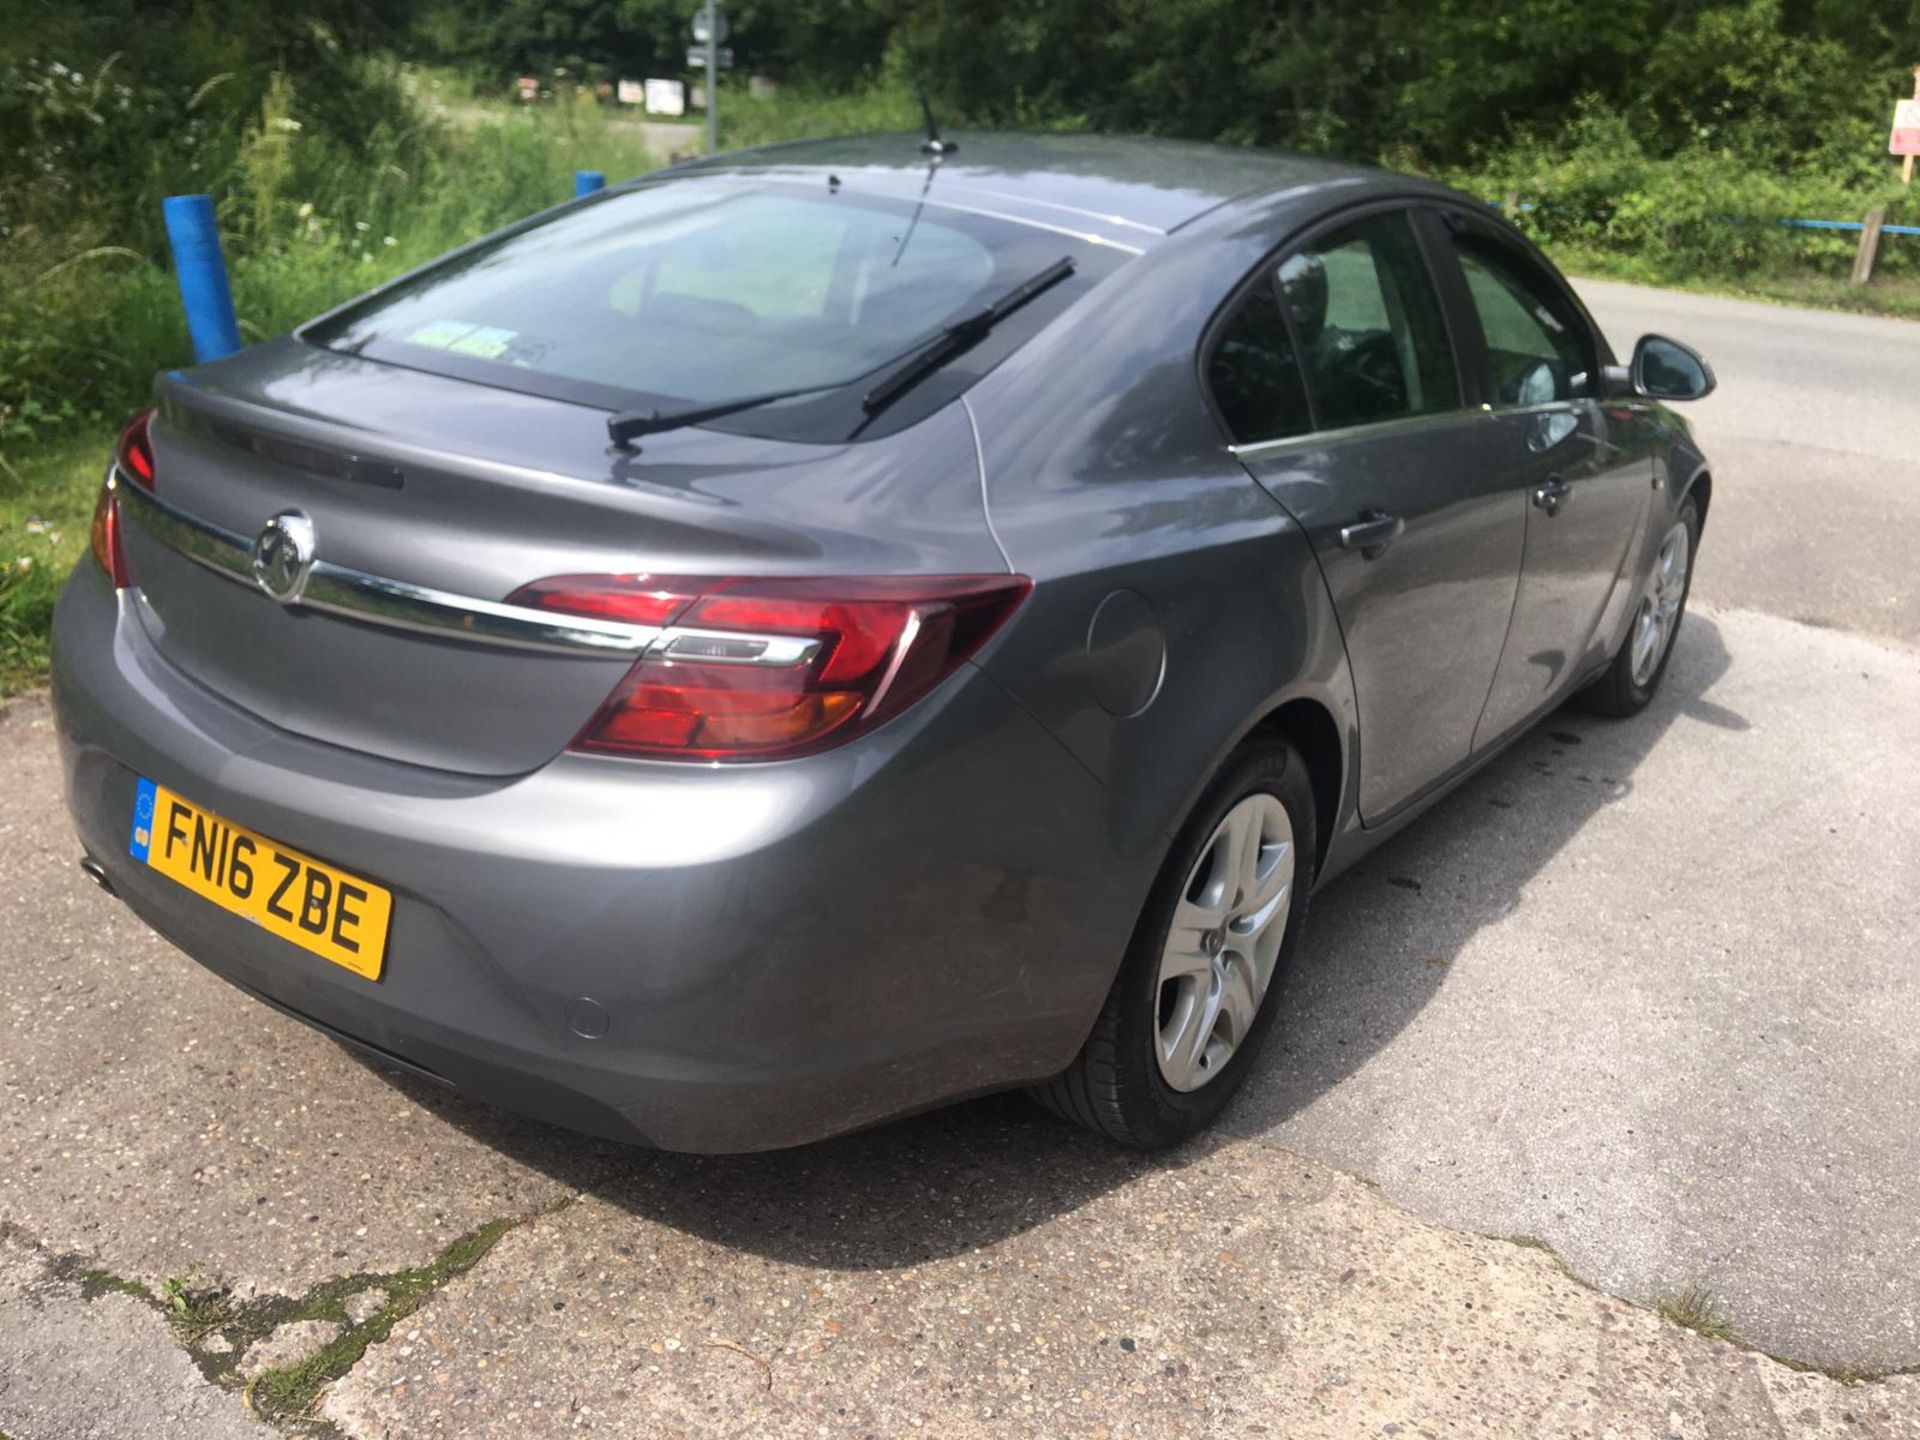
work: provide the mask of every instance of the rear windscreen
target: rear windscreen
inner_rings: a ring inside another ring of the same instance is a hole
[[[448,259],[305,331],[308,340],[399,365],[612,408],[695,407],[804,388],[817,403],[790,402],[737,425],[779,430],[782,414],[804,418],[803,430],[838,429],[851,413],[833,397],[1066,255],[1084,272],[1094,246],[1049,230],[939,205],[848,193],[837,184],[693,175],[613,193]],[[1009,333],[928,391],[936,400],[1062,307],[1091,279],[1083,276],[1006,320]],[[1118,257],[1098,256],[1090,269],[1101,270]]]

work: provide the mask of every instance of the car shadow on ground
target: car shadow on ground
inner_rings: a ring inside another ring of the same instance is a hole
[[[1713,618],[1695,614],[1684,625],[1662,693],[1645,713],[1620,723],[1565,710],[1550,715],[1478,775],[1316,898],[1294,968],[1278,997],[1283,1009],[1275,1041],[1218,1132],[1166,1156],[1131,1154],[1052,1118],[1017,1095],[990,1096],[801,1149],[746,1156],[686,1156],[622,1149],[535,1126],[383,1068],[382,1077],[477,1140],[641,1218],[780,1263],[843,1269],[907,1267],[996,1243],[1074,1210],[1152,1170],[1189,1165],[1246,1135],[1270,1129],[1353,1074],[1412,1021],[1446,981],[1448,965],[1476,933],[1515,912],[1542,866],[1598,812],[1631,793],[1634,769],[1680,719],[1744,730],[1747,721],[1705,698],[1731,662]]]

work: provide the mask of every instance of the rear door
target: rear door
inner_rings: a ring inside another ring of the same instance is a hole
[[[1330,222],[1254,276],[1216,331],[1208,359],[1209,386],[1244,464],[1305,528],[1325,575],[1352,663],[1361,723],[1359,809],[1369,824],[1389,815],[1465,761],[1498,664],[1517,585],[1525,527],[1524,500],[1503,478],[1494,429],[1467,398],[1460,364],[1411,215],[1394,206]]]
[[[1505,485],[1524,499],[1526,534],[1521,580],[1504,652],[1474,741],[1476,748],[1494,743],[1556,699],[1596,660],[1608,627],[1602,623],[1640,531],[1651,494],[1652,460],[1595,398],[1605,355],[1598,336],[1565,286],[1511,237],[1463,212],[1445,212],[1434,228],[1445,281],[1452,282],[1478,383],[1490,409],[1497,464]]]

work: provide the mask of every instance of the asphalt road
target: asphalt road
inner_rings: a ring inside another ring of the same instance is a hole
[[[283,1360],[357,1322],[375,1343],[319,1396],[317,1414],[350,1436],[707,1435],[1920,1435],[1920,1376],[1850,1384],[1664,1323],[1646,1307],[1692,1289],[1758,1350],[1846,1373],[1920,1366],[1920,613],[1912,573],[1913,467],[1902,439],[1920,428],[1920,328],[1594,284],[1583,288],[1617,344],[1658,328],[1706,349],[1724,389],[1693,412],[1719,482],[1690,615],[1663,695],[1646,715],[1620,725],[1560,714],[1316,903],[1275,1046],[1219,1137],[1156,1161],[1120,1154],[1004,1097],[794,1153],[711,1160],[635,1154],[526,1124],[374,1070],[205,975],[77,877],[44,702],[24,699],[0,718],[0,1432],[12,1438],[271,1435],[246,1409],[243,1379],[269,1345]],[[181,1318],[118,1287],[172,1278],[193,1298]],[[447,1282],[403,1315],[436,1262]],[[487,1226],[484,1256],[455,1242]]]
[[[1706,553],[1695,594],[1709,605],[1758,610],[1816,626],[1885,637],[1920,646],[1920,484],[1920,323],[1816,311],[1589,281],[1578,287],[1624,362],[1637,336],[1654,330],[1694,344],[1709,357],[1721,384],[1716,394],[1686,408],[1720,476],[1735,482],[1715,489],[1712,548]]]

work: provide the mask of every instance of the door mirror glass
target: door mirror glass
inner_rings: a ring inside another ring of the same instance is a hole
[[[1643,397],[1659,400],[1684,401],[1703,398],[1715,388],[1716,380],[1711,368],[1703,357],[1686,345],[1658,334],[1648,334],[1639,341],[1634,351],[1631,373],[1634,392]]]

